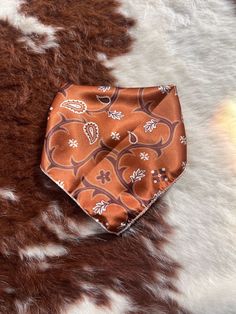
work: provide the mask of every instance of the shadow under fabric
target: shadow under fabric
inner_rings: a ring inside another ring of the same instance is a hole
[[[43,172],[63,189],[83,210],[109,232],[119,234],[126,230],[129,226],[148,210],[158,197],[170,187],[180,176],[186,167],[186,137],[179,99],[175,85],[146,87],[142,88],[127,88],[104,86],[81,86],[68,83],[59,90],[49,110],[47,129],[42,155],[41,168]]]

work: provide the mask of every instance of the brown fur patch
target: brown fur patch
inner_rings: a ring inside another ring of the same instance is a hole
[[[134,23],[117,12],[117,3],[112,0],[71,1],[45,0],[33,0],[27,2],[21,9],[28,15],[35,16],[44,24],[63,28],[56,33],[59,46],[40,54],[29,49],[25,43],[18,40],[22,37],[22,32],[6,22],[1,22],[0,38],[1,56],[0,71],[1,75],[0,86],[1,95],[0,100],[1,121],[0,128],[0,188],[14,190],[20,201],[0,197],[1,214],[0,222],[0,313],[62,313],[65,305],[78,300],[85,294],[98,304],[109,304],[109,300],[104,292],[105,289],[112,289],[131,298],[135,307],[128,313],[184,313],[172,299],[163,296],[165,291],[175,290],[172,281],[178,267],[161,250],[171,229],[163,220],[164,205],[159,204],[157,210],[153,208],[128,231],[121,237],[112,236],[104,233],[82,237],[80,230],[91,221],[81,210],[40,171],[39,167],[47,117],[48,109],[57,90],[63,82],[70,81],[81,84],[102,85],[115,83],[109,71],[97,58],[97,53],[104,53],[110,58],[126,52],[130,49],[131,39],[127,31]],[[30,248],[48,245],[53,244],[65,247],[68,253],[59,257],[45,255],[43,259],[29,258],[21,252]],[[27,35],[37,46],[46,41],[48,35],[32,33]],[[88,290],[83,283],[90,284],[93,288]],[[148,249],[148,245],[153,246],[156,250]],[[25,312],[19,312],[23,305]]]

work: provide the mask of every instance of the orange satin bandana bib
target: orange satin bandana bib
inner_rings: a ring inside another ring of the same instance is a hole
[[[103,226],[109,232],[120,234],[125,230],[151,206],[159,196],[169,188],[178,178],[184,170],[186,163],[186,138],[179,100],[175,85],[147,87],[143,88],[127,88],[104,86],[80,86],[73,84],[66,84],[57,94],[50,109],[41,165],[42,171],[56,183],[90,216]]]

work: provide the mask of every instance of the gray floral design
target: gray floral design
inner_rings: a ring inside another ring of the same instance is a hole
[[[166,168],[163,167],[163,168],[155,170],[152,170],[151,173],[154,180],[153,181],[154,183],[158,183],[162,181],[168,182],[168,180],[169,180],[167,175],[166,174]]]
[[[108,182],[111,181],[110,176],[110,172],[108,171],[101,170],[99,176],[96,177],[96,179],[101,181],[103,185],[104,183],[105,185],[106,181]]]
[[[187,144],[187,140],[186,136],[180,136],[180,143],[186,145]]]
[[[108,117],[109,117],[115,120],[121,120],[124,116],[125,115],[121,112],[119,112],[115,110],[113,111],[109,111],[108,113]]]
[[[154,119],[150,119],[152,120],[147,121],[144,126],[145,133],[150,132],[150,133],[155,129],[156,129],[158,121]]]
[[[78,146],[78,141],[75,139],[69,139],[68,141],[68,145],[73,148],[77,148]]]
[[[100,91],[105,92],[109,90],[110,90],[110,86],[99,86],[98,89]]]
[[[149,160],[149,154],[144,152],[141,152],[140,154],[140,158],[141,160],[145,160],[145,161]]]
[[[130,178],[132,182],[141,181],[142,178],[145,177],[145,170],[139,169],[138,167],[138,169],[134,171],[132,175],[131,174]]]
[[[118,141],[116,140],[120,140],[120,136],[119,132],[113,132],[112,131],[111,136],[112,139]]]
[[[166,86],[162,85],[161,84],[158,88],[161,92],[163,94],[168,94],[170,92],[171,88],[171,86],[167,85]]]
[[[103,200],[99,201],[101,202],[96,203],[96,204],[93,208],[94,213],[97,214],[101,215],[105,210],[106,212],[106,209],[109,204],[110,203]]]

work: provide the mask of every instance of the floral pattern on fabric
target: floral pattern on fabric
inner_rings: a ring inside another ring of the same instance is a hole
[[[175,86],[170,85],[141,88],[132,88],[81,86],[71,84],[67,88],[66,93],[58,93],[52,105],[53,109],[50,113],[42,156],[41,167],[44,173],[60,186],[84,211],[107,230],[112,233],[119,234],[125,230],[147,210],[155,200],[173,184],[184,170],[186,162],[186,137],[179,100]]]

